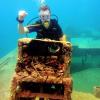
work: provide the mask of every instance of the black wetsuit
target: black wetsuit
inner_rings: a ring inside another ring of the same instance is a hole
[[[43,25],[40,19],[39,21],[38,21],[34,24],[26,27],[29,29],[29,33],[32,32],[37,32],[37,34],[36,38],[40,39],[43,38],[48,38],[54,40],[59,40],[59,37],[60,39],[63,35],[62,29],[60,27],[55,19],[51,19],[49,28],[46,29]]]

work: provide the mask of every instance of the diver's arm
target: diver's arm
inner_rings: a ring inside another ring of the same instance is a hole
[[[19,33],[23,34],[24,33],[28,33],[29,31],[27,27],[24,27],[22,23],[18,23],[18,29]]]
[[[60,26],[56,20],[54,20],[56,28],[57,28],[57,31],[59,35],[58,34],[59,38],[59,41],[62,41],[66,42],[67,40],[65,33],[64,35],[63,32]]]
[[[22,10],[18,12],[18,18],[17,16],[18,25],[18,29],[19,33],[28,33],[29,32],[28,28],[23,26],[24,19],[27,14],[27,12],[23,10]]]
[[[67,40],[65,33],[62,37],[61,36],[59,40],[62,41],[67,41]]]
[[[66,41],[67,43],[67,39],[65,34],[64,33],[63,35],[59,40],[63,42],[63,46],[66,47],[67,45]]]

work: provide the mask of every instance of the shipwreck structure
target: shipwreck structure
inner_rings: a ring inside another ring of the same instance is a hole
[[[68,42],[67,41],[66,45],[62,45],[65,44],[61,41],[48,40],[44,39],[44,40],[39,39],[23,38],[18,40],[18,58],[14,75],[12,80],[11,89],[11,100],[52,100],[71,100],[72,86],[72,79],[70,73],[70,64],[71,60],[72,48],[71,44]]]

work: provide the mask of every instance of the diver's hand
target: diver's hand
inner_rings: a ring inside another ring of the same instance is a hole
[[[21,10],[18,12],[18,19],[22,21],[23,19],[24,21],[25,16],[29,13],[25,12],[27,11]]]

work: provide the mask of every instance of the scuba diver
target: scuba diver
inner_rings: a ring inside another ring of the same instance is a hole
[[[51,19],[51,13],[50,8],[46,5],[42,5],[39,10],[39,20],[38,20],[33,24],[27,26],[23,26],[24,19],[27,14],[27,12],[25,11],[19,11],[17,19],[18,23],[18,27],[19,33],[26,33],[37,32],[37,34],[36,38],[39,39],[48,39],[62,41],[66,41],[66,37],[63,33],[61,28],[58,23],[56,19]]]

